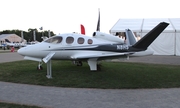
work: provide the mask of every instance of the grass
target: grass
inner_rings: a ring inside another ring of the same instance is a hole
[[[93,88],[114,89],[118,89],[145,88],[167,88],[180,87],[180,66],[167,65],[149,64],[136,63],[132,63],[110,62],[102,62],[102,70],[97,72],[91,72],[87,63],[84,63],[82,67],[77,66],[73,65],[70,61],[52,61],[52,63],[53,79],[48,79],[44,76],[46,76],[46,66],[47,65],[43,64],[44,70],[36,70],[36,68],[38,64],[37,62],[29,61],[17,61],[19,62],[1,63],[0,66],[0,81],[1,81],[30,84],[49,86],[65,87],[86,88]]]
[[[21,105],[9,103],[6,103],[0,102],[0,108],[41,108],[39,107],[33,106]]]

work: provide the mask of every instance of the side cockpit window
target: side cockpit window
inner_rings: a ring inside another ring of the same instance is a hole
[[[56,44],[61,43],[63,38],[61,36],[57,36],[55,37],[50,38],[44,41],[48,43],[52,43]]]
[[[79,37],[77,41],[78,44],[83,44],[84,42],[84,38],[80,37]]]
[[[70,36],[66,38],[66,43],[68,44],[72,44],[74,42],[74,38]]]

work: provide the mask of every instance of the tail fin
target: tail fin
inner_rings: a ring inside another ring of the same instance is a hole
[[[12,43],[7,39],[5,39],[5,42]]]
[[[142,38],[136,43],[132,46],[133,48],[138,49],[146,50],[149,45],[159,36],[162,31],[163,33],[163,31],[169,24],[170,23],[162,22],[160,23],[149,32]]]
[[[130,29],[126,29],[125,31],[126,35],[126,42],[129,46],[134,45],[137,41],[137,40],[134,34]]]
[[[84,34],[85,36],[85,29],[83,25],[82,24],[80,25],[81,29],[81,34]]]

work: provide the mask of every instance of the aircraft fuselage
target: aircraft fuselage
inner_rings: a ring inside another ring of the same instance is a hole
[[[83,50],[83,54],[90,53],[97,54],[97,55],[105,53],[120,52],[128,51],[128,46],[123,44],[118,44],[114,42],[114,44],[109,44],[109,42],[107,41],[101,41],[95,38],[90,37],[79,34],[75,34],[71,33],[73,34],[66,34],[58,36],[53,37],[43,42],[33,45],[22,48],[17,52],[21,54],[21,55],[35,57],[42,58],[51,52],[55,52],[55,54],[52,59],[72,59],[71,57],[76,54],[82,53]],[[58,42],[59,40],[60,38],[60,42]]]

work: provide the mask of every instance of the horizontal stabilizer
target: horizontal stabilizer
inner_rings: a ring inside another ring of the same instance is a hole
[[[130,55],[131,56],[138,57],[151,55],[155,52],[148,50],[146,50],[144,51],[135,52],[134,54]]]
[[[169,23],[163,22],[160,23],[149,32],[142,38],[136,43],[132,46],[133,48],[138,49],[146,50],[149,45],[161,34],[159,33],[162,33],[165,28],[169,25]]]

